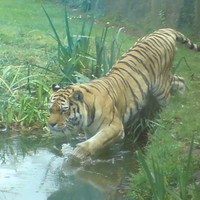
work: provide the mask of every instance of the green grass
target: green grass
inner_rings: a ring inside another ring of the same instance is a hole
[[[170,148],[165,149],[164,147],[161,151],[158,147],[161,153],[157,158],[152,156],[150,160],[145,160],[145,159],[141,152],[138,152],[138,158],[141,164],[142,168],[142,175],[146,177],[145,179],[147,185],[146,189],[150,191],[145,194],[143,190],[143,196],[141,193],[142,189],[134,194],[141,199],[146,199],[146,198],[158,200],[166,200],[170,199],[179,200],[185,200],[191,197],[197,199],[196,195],[199,191],[191,175],[191,168],[192,154],[194,142],[194,138],[193,136],[189,150],[188,157],[184,153],[184,157],[180,155],[177,162],[177,157],[173,156],[175,159],[170,159],[167,165],[166,159],[168,156],[170,151],[176,147],[178,150],[179,145],[174,145],[174,143],[170,146],[168,141],[166,145]],[[191,192],[188,188],[192,188],[195,192],[193,196],[189,193]],[[177,155],[178,151],[174,153]],[[176,189],[173,189],[175,185]],[[166,170],[164,166],[168,167],[166,168]],[[172,175],[173,171],[175,173]],[[138,185],[137,187],[136,191],[138,189]],[[173,177],[172,179],[169,178]],[[143,185],[144,187],[144,182]],[[171,173],[171,177],[170,176]]]

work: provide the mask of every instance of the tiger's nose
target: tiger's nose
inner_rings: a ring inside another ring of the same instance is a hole
[[[51,123],[48,125],[52,127],[56,126],[57,123]]]

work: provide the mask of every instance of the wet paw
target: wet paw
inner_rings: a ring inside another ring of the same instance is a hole
[[[77,146],[74,150],[73,155],[74,155],[79,158],[82,159],[84,159],[89,157],[93,154],[92,153],[90,150],[89,146],[89,142],[83,142],[78,144],[77,145]]]

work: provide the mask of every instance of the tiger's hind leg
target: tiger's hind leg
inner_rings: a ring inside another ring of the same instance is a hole
[[[181,94],[183,95],[185,92],[185,88],[186,88],[184,79],[181,77],[173,75],[171,75],[170,79],[168,79],[167,83],[163,84],[160,85],[156,87],[157,88],[152,91],[153,96],[155,97],[157,101],[160,106],[164,106],[167,102],[170,97],[171,91],[172,90],[176,90]]]
[[[152,90],[152,94],[156,99],[156,100],[160,106],[165,106],[170,96],[170,89],[171,89],[170,85],[170,81],[169,80],[166,84],[162,84],[158,85]]]
[[[171,78],[171,86],[172,90],[175,90],[179,92],[179,94],[183,95],[184,93],[185,95],[185,90],[186,88],[184,78],[177,76],[173,75]]]

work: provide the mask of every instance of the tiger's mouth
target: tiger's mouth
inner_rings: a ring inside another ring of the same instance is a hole
[[[61,126],[53,126],[49,124],[48,126],[50,130],[51,133],[56,136],[66,136],[71,135],[72,127],[70,126],[65,125]]]

